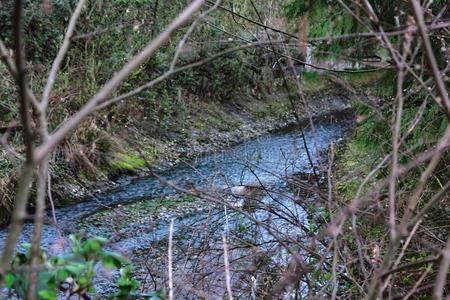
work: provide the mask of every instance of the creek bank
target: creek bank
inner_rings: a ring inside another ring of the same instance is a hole
[[[167,171],[179,164],[229,147],[266,134],[290,129],[296,124],[288,99],[283,96],[276,96],[272,95],[262,99],[247,98],[233,104],[226,104],[218,102],[210,103],[201,102],[197,112],[193,115],[189,125],[183,132],[171,128],[162,136],[154,137],[145,130],[144,126],[137,124],[133,127],[124,128],[117,136],[117,140],[124,145],[122,152],[100,165],[94,169],[84,170],[88,175],[83,175],[69,169],[58,161],[54,162],[52,168],[52,196],[56,207],[64,207],[88,200],[109,190],[113,190],[137,178],[148,175],[147,163],[155,170],[159,172]],[[302,121],[307,124],[310,116],[317,119],[323,117],[346,112],[351,108],[351,99],[346,91],[330,83],[325,89],[309,94],[307,98],[309,112],[305,111],[300,104],[298,110]],[[0,211],[0,226],[8,223],[12,204],[2,204]],[[118,168],[114,161],[117,157],[126,159],[124,163],[120,164],[123,168]],[[28,213],[33,214],[34,210],[31,206]],[[133,142],[129,143],[129,137],[133,137]],[[153,151],[146,151],[149,147]],[[12,202],[2,199],[6,203]]]
[[[165,172],[183,162],[190,161],[201,156],[222,150],[243,142],[271,133],[290,130],[296,126],[296,120],[286,99],[281,98],[267,101],[259,100],[246,101],[241,107],[229,105],[218,106],[219,112],[215,111],[215,115],[225,115],[229,126],[223,127],[217,126],[217,120],[213,122],[204,122],[199,126],[199,119],[194,120],[189,132],[168,132],[164,137],[157,139],[149,139],[145,137],[140,141],[128,144],[128,153],[137,153],[142,161],[134,165],[130,168],[111,170],[107,177],[103,177],[99,180],[80,180],[69,182],[65,180],[56,180],[53,186],[58,195],[57,206],[64,206],[87,200],[108,190],[112,190],[137,178],[148,176],[147,164],[157,172]],[[316,120],[337,117],[341,118],[352,113],[351,100],[346,91],[335,86],[328,92],[319,92],[308,98],[308,111],[299,106],[300,119],[303,125],[307,125],[310,117]],[[150,157],[144,152],[139,150],[144,148],[150,144],[159,151],[160,155]],[[200,120],[207,120],[213,117],[211,112],[207,112]],[[134,129],[127,129],[131,133]]]
[[[245,207],[245,201],[239,198],[248,198],[246,193],[240,194],[237,190],[248,187],[251,195],[255,196],[254,190],[261,190],[260,184],[272,186],[285,181],[289,186],[294,182],[301,181],[312,187],[317,192],[309,167],[298,131],[294,130],[282,133],[272,134],[265,140],[251,140],[226,150],[211,164],[208,156],[191,163],[191,167],[178,166],[169,171],[167,180],[179,186],[184,186],[187,179],[191,180],[196,187],[232,202],[241,207]],[[86,218],[83,222],[82,227],[95,235],[104,236],[113,240],[129,235],[134,236],[136,232],[152,230],[156,228],[158,224],[167,223],[173,218],[181,219],[191,215],[205,214],[205,210],[216,207],[216,204],[207,203],[193,196],[178,193],[169,192],[165,189],[160,189],[158,179],[151,177],[140,177],[132,180],[121,188],[114,191],[108,191],[111,195],[104,203],[108,205],[109,209],[90,206],[89,211],[79,210]],[[328,147],[330,142],[341,144],[346,140],[341,137],[347,130],[342,131],[339,127],[352,128],[351,120],[341,121],[335,124],[328,119],[334,116],[329,116],[327,120],[317,121],[316,125],[319,137],[326,141],[318,141],[318,148],[316,152],[311,148],[314,160],[319,159],[317,153],[321,155],[321,162],[325,167]],[[236,160],[242,161],[249,158],[249,164],[262,162],[261,170],[255,169],[257,180],[244,176],[244,182],[239,183],[239,177],[243,178],[241,173],[244,166]],[[280,169],[277,164],[284,165],[285,155],[292,157],[299,165],[301,171],[294,171],[289,169],[285,175],[284,166]],[[217,175],[226,177],[223,182],[203,182],[202,177],[210,178]],[[305,132],[309,147],[313,147],[311,128],[306,128]],[[246,157],[246,153],[254,153],[252,157]],[[268,166],[269,170],[266,175],[264,166]],[[320,172],[320,176],[325,178],[326,174]],[[282,175],[271,176],[272,172]],[[116,198],[122,200],[117,203]],[[275,152],[279,154],[277,158]]]

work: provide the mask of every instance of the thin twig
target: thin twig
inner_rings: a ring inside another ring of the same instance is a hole
[[[173,239],[174,223],[174,219],[172,219],[170,223],[169,234],[168,256],[168,275],[169,285],[168,283],[169,289],[168,298],[169,300],[173,300],[174,298],[173,276]]]
[[[37,148],[35,157],[37,161],[42,160],[49,153],[64,139],[82,122],[95,111],[100,102],[104,101],[116,88],[120,86],[123,81],[135,70],[157,51],[163,44],[165,44],[176,30],[188,21],[193,13],[197,11],[203,4],[205,0],[196,0],[183,10],[183,11],[163,32],[132,59],[105,84],[79,111],[64,123],[54,132],[50,135],[48,141]]]
[[[174,69],[178,60],[180,54],[185,44],[190,36],[197,26],[199,22],[203,20],[207,16],[217,9],[221,2],[221,0],[217,0],[215,4],[210,8],[204,12],[193,21],[185,34],[178,44],[170,66],[170,71]]]
[[[53,63],[45,86],[40,105],[39,107],[41,111],[45,111],[48,105],[49,100],[52,89],[56,79],[57,74],[65,56],[68,52],[72,36],[78,19],[85,4],[86,0],[79,0],[77,6],[70,19],[64,38],[63,43],[59,49],[58,53]]]
[[[433,295],[433,300],[438,300],[442,299],[442,296],[447,280],[448,271],[450,266],[450,236],[447,241],[446,247],[442,250],[441,257],[442,257],[439,268],[434,287],[432,297]]]
[[[227,236],[223,235],[223,239],[224,259],[225,270],[226,280],[226,286],[229,300],[233,300],[232,290],[231,283],[230,265],[229,260],[228,247],[226,237]]]

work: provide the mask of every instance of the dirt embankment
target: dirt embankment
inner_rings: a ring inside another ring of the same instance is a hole
[[[138,176],[143,176],[147,174],[149,164],[154,169],[161,170],[168,169],[184,160],[188,160],[200,155],[220,150],[235,144],[269,133],[292,127],[296,122],[288,98],[282,95],[267,96],[263,99],[241,99],[226,103],[215,102],[205,103],[199,103],[197,109],[193,111],[189,125],[182,131],[169,128],[163,135],[157,136],[150,135],[143,124],[135,124],[115,133],[115,138],[122,144],[121,149],[114,154],[102,165],[98,166],[98,174],[80,174],[67,169],[58,174],[53,174],[52,183],[52,193],[56,206],[65,206],[87,199],[100,192],[118,186],[122,181]],[[300,102],[297,109],[301,118],[306,124],[310,117],[315,118],[346,111],[351,108],[351,101],[346,92],[338,88],[328,86],[328,90],[318,91],[307,97],[306,104]],[[8,221],[11,207],[0,210],[0,225],[5,225]],[[56,164],[53,168],[58,170],[62,167]],[[29,208],[31,214],[34,207]],[[85,173],[92,173],[91,169]]]
[[[66,196],[63,198],[78,201],[83,198],[89,197],[94,193],[117,186],[121,181],[138,176],[146,176],[148,164],[155,170],[166,170],[183,161],[226,148],[253,138],[292,127],[296,124],[296,119],[293,114],[288,99],[281,98],[264,101],[260,100],[246,101],[237,105],[205,104],[199,111],[187,132],[170,131],[163,137],[156,138],[144,136],[127,144],[127,152],[119,158],[123,164],[123,168],[112,167],[107,180],[64,183]],[[299,104],[298,110],[301,119],[306,127],[310,117],[314,119],[339,114],[351,112],[351,99],[344,91],[337,89],[329,91],[317,93],[307,99],[307,105]],[[150,146],[155,151],[149,154],[145,149]],[[133,128],[128,130],[130,133],[140,129]],[[61,189],[58,185],[54,189]]]

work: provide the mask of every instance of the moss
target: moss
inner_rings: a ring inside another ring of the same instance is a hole
[[[267,116],[267,107],[266,109],[265,105],[261,105],[257,106],[253,109],[252,108],[251,112],[252,117],[254,120],[261,119]]]
[[[357,132],[355,139],[356,145],[363,151],[367,150],[372,152],[377,151],[384,150],[388,150],[391,145],[391,131],[388,124],[387,125],[385,121],[379,120],[376,116],[372,116],[365,122],[358,127]]]
[[[305,71],[303,74],[303,83],[306,85],[315,85],[317,86],[323,83],[323,75],[317,72]]]
[[[115,159],[110,162],[111,167],[112,167],[117,170],[128,171],[133,171],[137,169],[145,167],[146,163],[145,159],[144,159],[140,156],[132,154],[130,154],[118,153]]]
[[[367,148],[364,148],[359,145],[358,141],[352,140],[343,148],[339,149],[337,154],[335,176],[338,180],[336,187],[344,202],[351,201],[354,197],[358,189],[365,177],[371,170],[378,161],[380,154]],[[370,187],[370,182],[369,182],[362,191],[364,192],[369,185]]]
[[[303,75],[302,83],[301,84],[303,92],[307,94],[315,93],[318,92],[322,91],[326,89],[328,84],[326,79],[326,75],[316,72],[305,71]]]
[[[224,131],[222,132],[235,130],[241,127],[241,122],[238,117],[235,116],[227,111],[226,112],[226,108],[215,103],[208,103],[204,108],[201,113],[193,122],[193,127],[201,131],[215,130]]]
[[[383,77],[385,73],[383,72],[358,72],[354,73],[344,73],[337,75],[343,80],[344,80],[354,86],[357,87],[365,86],[376,81],[380,81],[382,77]]]
[[[253,101],[249,102],[246,106],[246,110],[250,113],[251,118],[255,121],[270,117],[280,119],[286,118],[287,116],[291,114],[291,106],[287,97],[277,96],[276,98],[265,101]]]
[[[93,234],[109,237],[115,233],[127,227],[131,224],[141,223],[149,220],[160,212],[173,210],[185,204],[186,205],[198,201],[198,199],[189,195],[176,195],[152,199],[123,206],[119,206],[113,210],[107,210],[88,217],[81,223],[81,230],[84,230]],[[121,216],[126,214],[126,218],[117,218],[117,216]],[[114,219],[114,223],[110,221]]]
[[[145,161],[144,162],[150,163],[156,160],[160,153],[160,151],[157,146],[150,144],[146,144],[141,147],[142,148],[142,152],[145,157]]]
[[[205,130],[207,126],[203,119],[198,119],[193,122],[193,126],[197,129],[203,131]]]
[[[236,130],[240,128],[241,127],[241,123],[239,120],[229,119],[226,119],[222,120],[216,120],[216,128],[220,129],[219,130],[224,132]]]
[[[278,118],[282,118],[291,113],[291,107],[287,102],[286,100],[282,99],[280,99],[280,100],[269,103],[268,108],[268,114],[273,117]]]
[[[378,224],[371,222],[364,222],[370,224],[364,224],[367,225],[362,228],[365,234],[365,236],[368,240],[375,241],[380,239],[385,236],[386,236],[387,233],[385,224]]]

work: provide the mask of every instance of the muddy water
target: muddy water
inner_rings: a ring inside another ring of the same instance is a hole
[[[285,179],[298,172],[309,173],[311,169],[301,136],[296,130],[288,132],[267,135],[213,154],[206,155],[193,161],[182,164],[160,175],[178,185],[196,189],[222,191],[213,195],[219,200],[214,203],[204,201],[186,202],[181,200],[175,209],[167,209],[162,205],[146,213],[145,203],[151,203],[155,198],[170,197],[176,192],[153,177],[137,178],[124,183],[117,189],[97,196],[90,201],[57,210],[56,215],[61,229],[59,233],[66,237],[82,228],[88,235],[105,234],[112,242],[109,247],[130,257],[139,268],[135,271],[143,283],[144,289],[154,290],[163,287],[166,281],[166,266],[165,257],[170,219],[174,218],[174,248],[176,283],[179,298],[220,298],[224,291],[222,236],[227,236],[230,250],[230,260],[237,271],[233,274],[233,285],[245,286],[236,297],[248,298],[256,293],[261,294],[271,285],[264,282],[267,273],[277,273],[277,268],[286,264],[289,257],[286,249],[276,240],[282,235],[295,240],[301,239],[311,228],[307,213],[302,206],[298,196]],[[350,131],[348,122],[331,119],[318,122],[314,127],[305,128],[305,137],[314,162],[323,161],[324,152],[330,144],[345,136]],[[52,224],[45,224],[43,231],[42,246],[52,252],[61,252],[58,231]],[[246,198],[229,194],[229,187],[251,186]],[[31,224],[26,224],[20,240],[24,242],[28,240],[32,231]],[[99,280],[97,290],[108,291],[110,283]],[[139,212],[136,217],[131,216],[127,203],[132,203]],[[7,232],[4,228],[0,233],[0,245],[4,240]],[[159,217],[153,217],[156,211]],[[206,295],[199,295],[199,290]],[[262,184],[265,188],[257,187]]]

